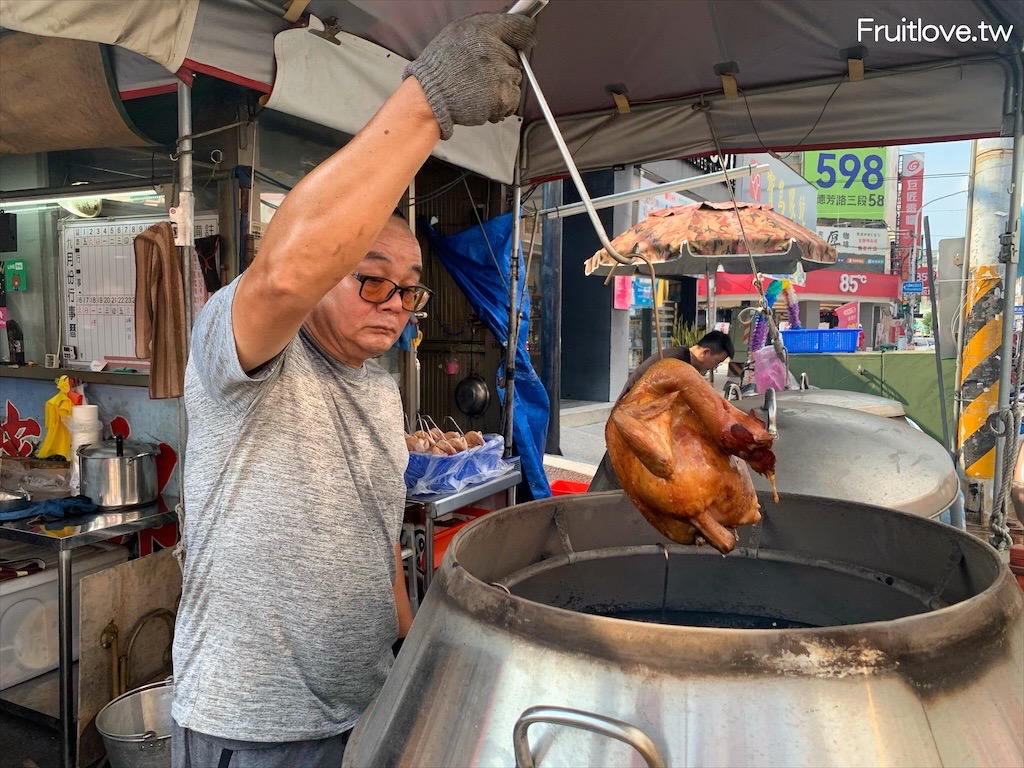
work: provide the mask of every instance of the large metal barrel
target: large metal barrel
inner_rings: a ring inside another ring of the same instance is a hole
[[[725,558],[709,547],[679,546],[659,536],[620,491],[541,500],[487,515],[464,529],[449,549],[381,695],[360,720],[346,750],[345,765],[589,765],[758,766],[1019,766],[1024,758],[1024,601],[1006,565],[987,544],[953,528],[912,514],[827,499],[785,495],[777,506],[763,494],[764,521],[741,530],[737,548]]]

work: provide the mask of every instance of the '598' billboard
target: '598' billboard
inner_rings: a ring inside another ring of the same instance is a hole
[[[866,220],[885,220],[886,148],[860,148],[821,151],[809,151],[804,153],[804,177],[813,183],[817,190],[817,214],[819,218],[827,218]]]

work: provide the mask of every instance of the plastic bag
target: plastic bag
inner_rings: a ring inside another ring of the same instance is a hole
[[[753,353],[755,366],[754,377],[756,391],[761,394],[769,388],[781,391],[787,387],[787,369],[784,363],[779,359],[773,346],[767,345]]]
[[[504,440],[501,435],[490,434],[485,436],[485,443],[450,456],[410,453],[405,476],[406,487],[411,496],[457,492],[470,485],[479,483],[506,473],[513,466],[502,459]]]

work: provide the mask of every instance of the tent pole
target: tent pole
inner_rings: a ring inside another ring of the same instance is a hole
[[[1011,414],[1011,373],[1014,354],[1015,306],[1017,275],[1019,261],[1021,198],[1021,179],[1024,166],[1024,66],[1019,55],[1012,60],[1014,93],[1014,125],[1011,163],[1009,213],[1000,256],[1005,255],[1003,282],[1002,331],[997,409],[998,414]],[[993,482],[993,509],[990,521],[992,546],[1002,549],[1012,543],[1006,530],[1004,511],[995,507],[1006,495],[1002,489],[1008,492],[1016,456],[1007,461],[1005,457],[1010,450],[1015,453],[1019,445],[1019,434],[1008,434],[1005,429],[997,433],[995,447],[995,468]],[[1020,399],[1014,396],[1014,403]]]
[[[970,272],[970,249],[975,189],[975,177],[977,150],[975,139],[971,144],[971,159],[968,179],[967,204],[967,213],[959,288],[954,343],[957,352],[954,385],[954,409],[952,431],[954,462],[962,481],[966,479],[962,464],[959,459],[961,449],[959,438],[963,399],[961,381],[962,377],[965,316],[965,307],[968,279]]]
[[[513,192],[513,227],[510,260],[509,283],[509,319],[507,339],[504,388],[505,392],[503,417],[502,422],[505,447],[504,454],[507,458],[512,454],[514,397],[515,360],[518,341],[519,322],[518,307],[519,303],[517,294],[520,268],[519,255],[522,221],[522,193],[520,167],[517,163]]]
[[[188,360],[191,346],[192,327],[194,322],[193,309],[194,218],[193,147],[191,138],[183,138],[192,135],[192,118],[191,87],[179,80],[177,86],[177,101],[179,142],[177,148],[180,190],[178,205],[170,210],[170,217],[177,225],[176,243],[179,247],[183,285],[184,309],[185,360]],[[179,450],[186,445],[188,432],[184,398],[176,398]],[[178,468],[178,497],[184,501],[184,468]]]
[[[925,216],[924,221],[924,235],[927,270],[926,279],[931,300],[932,317],[931,321],[935,347],[934,354],[937,372],[937,380],[943,440],[944,448],[955,456],[955,451],[951,442],[947,415],[941,353],[941,345],[939,333],[938,300],[934,277],[934,260],[931,241],[929,218]]]
[[[561,454],[560,443],[560,419],[561,317],[562,309],[562,219],[555,219],[544,223],[542,234],[542,284],[544,288],[541,295],[542,306],[541,319],[541,354],[543,362],[542,379],[549,397],[549,425],[547,437],[546,454]],[[546,208],[559,206],[562,201],[562,182],[546,182],[542,188],[543,204]]]

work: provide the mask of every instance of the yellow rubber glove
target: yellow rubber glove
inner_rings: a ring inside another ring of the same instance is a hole
[[[44,413],[47,432],[43,442],[37,452],[37,456],[41,458],[56,455],[61,455],[66,459],[70,459],[71,434],[62,417],[71,417],[73,403],[68,394],[70,387],[70,380],[66,375],[60,377],[57,381],[58,393],[45,403]]]

